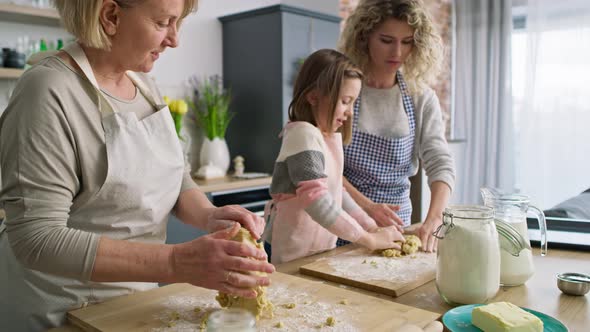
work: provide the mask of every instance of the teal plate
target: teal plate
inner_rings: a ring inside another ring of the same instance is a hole
[[[483,304],[473,304],[469,305],[459,306],[448,311],[444,314],[442,320],[445,326],[452,332],[481,332],[483,331],[472,324],[472,311],[474,307],[480,306]],[[567,332],[568,330],[566,326],[556,319],[543,313],[525,308],[522,309],[540,318],[544,326],[544,332]]]

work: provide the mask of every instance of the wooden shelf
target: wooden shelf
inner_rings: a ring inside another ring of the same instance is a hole
[[[270,177],[265,177],[249,179],[240,179],[229,176],[224,176],[226,177],[221,178],[205,180],[201,179],[194,179],[202,192],[209,193],[216,192],[237,190],[244,189],[249,189],[261,186],[270,186],[272,178]]]
[[[16,79],[20,77],[24,71],[23,69],[5,68],[0,68],[0,79]]]
[[[34,24],[54,26],[60,26],[60,18],[58,13],[55,9],[49,8],[42,8],[4,3],[0,3],[0,21],[5,21],[30,24]]]

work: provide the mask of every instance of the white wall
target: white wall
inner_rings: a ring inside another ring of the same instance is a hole
[[[282,3],[288,5],[321,12],[337,16],[339,7],[339,0],[200,0],[198,11],[186,18],[180,33],[180,47],[166,51],[157,62],[152,72],[163,92],[175,96],[183,93],[183,82],[192,75],[204,76],[215,74],[222,74],[222,27],[217,18],[226,15]],[[0,21],[0,47],[15,47],[18,36],[27,35],[32,39],[47,38],[62,38],[67,35],[62,29],[39,25],[19,24]],[[14,80],[0,80],[0,113],[6,107],[8,96],[14,84]]]
[[[152,73],[163,90],[168,90],[180,84],[191,75],[208,76],[214,74],[222,74],[222,27],[217,17],[248,10],[278,4],[280,0],[216,0],[201,0],[197,12],[187,17],[181,27],[179,45],[176,49],[169,49],[163,53],[153,69]]]
[[[205,76],[215,74],[222,74],[222,27],[218,17],[282,3],[288,5],[307,9],[337,16],[339,8],[339,0],[201,0],[198,11],[186,18],[181,29],[179,47],[167,50],[158,61],[152,73],[165,93],[174,94],[172,90],[181,88],[182,81],[187,79],[191,75]]]
[[[190,76],[195,75],[200,78],[215,74],[223,75],[222,64],[222,26],[218,18],[227,15],[269,6],[279,4],[284,4],[337,16],[339,15],[339,0],[333,0],[200,0],[200,5],[198,11],[186,18],[180,32],[179,47],[165,51],[156,64],[151,74],[155,79],[163,94],[176,98],[188,95],[186,81]],[[194,121],[194,115],[190,113],[185,117],[184,127],[190,136],[190,144],[189,157],[192,168],[195,172],[200,165],[198,158],[202,140],[202,136]],[[257,171],[248,168],[247,171]]]

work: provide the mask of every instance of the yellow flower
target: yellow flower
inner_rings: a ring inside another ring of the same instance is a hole
[[[168,96],[164,96],[163,99],[166,104],[167,104],[174,122],[176,133],[180,138],[180,133],[182,125],[182,120],[184,116],[188,110],[188,106],[186,102],[182,99],[177,99],[171,100]]]
[[[176,112],[182,115],[186,114],[188,111],[188,106],[185,100],[179,99],[178,101],[177,99]]]
[[[171,99],[167,96],[162,97],[164,101],[168,106],[169,108],[171,113],[176,113],[180,115],[185,115],[188,111],[188,106],[185,100],[181,99]]]

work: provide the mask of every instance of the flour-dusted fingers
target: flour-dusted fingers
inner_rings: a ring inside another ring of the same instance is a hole
[[[170,256],[170,282],[186,282],[194,285],[212,289],[217,289],[219,284],[225,281],[226,275],[222,271],[227,260],[231,257],[226,252],[226,247],[235,241],[229,240],[238,234],[240,227],[236,222],[233,227],[203,236],[188,242],[172,245],[172,250]]]
[[[206,229],[209,233],[213,233],[224,229],[233,227],[233,226],[236,222],[232,220],[222,219],[209,219],[207,223]]]
[[[267,261],[267,256],[266,252],[262,249],[260,249],[244,243],[233,241],[229,243],[224,243],[224,249],[227,254],[232,256],[245,257],[250,257],[258,260]]]
[[[438,227],[442,224],[442,218],[427,218],[417,231],[417,235],[420,239],[422,243],[422,250],[426,252],[432,252],[436,251],[437,241],[436,237],[433,234]]]
[[[229,256],[223,263],[224,268],[237,271],[246,272],[256,272],[273,273],[275,270],[274,266],[266,261],[249,259],[241,257],[233,256]]]
[[[237,222],[245,228],[249,230],[254,239],[259,239],[264,227],[264,222],[261,217],[258,216],[252,212],[238,205],[229,205],[213,209],[208,218],[208,224],[215,223],[215,220],[229,220]]]
[[[429,252],[428,243],[429,238],[428,234],[424,233],[419,233],[418,236],[419,237],[422,244],[421,249],[425,252]]]
[[[391,226],[387,227],[382,227],[371,233],[368,233],[364,236],[368,239],[362,239],[361,244],[366,247],[372,250],[381,249],[391,249],[389,248],[401,249],[399,245],[395,243],[395,241],[404,242],[405,240],[403,236],[397,229],[395,226]]]
[[[428,252],[436,252],[437,248],[438,239],[432,235],[431,234],[428,240]]]
[[[248,274],[242,273],[238,271],[227,271],[226,277],[224,282],[232,286],[240,288],[254,288],[258,286],[268,286],[270,283],[270,279],[266,276],[261,276],[253,274]]]

